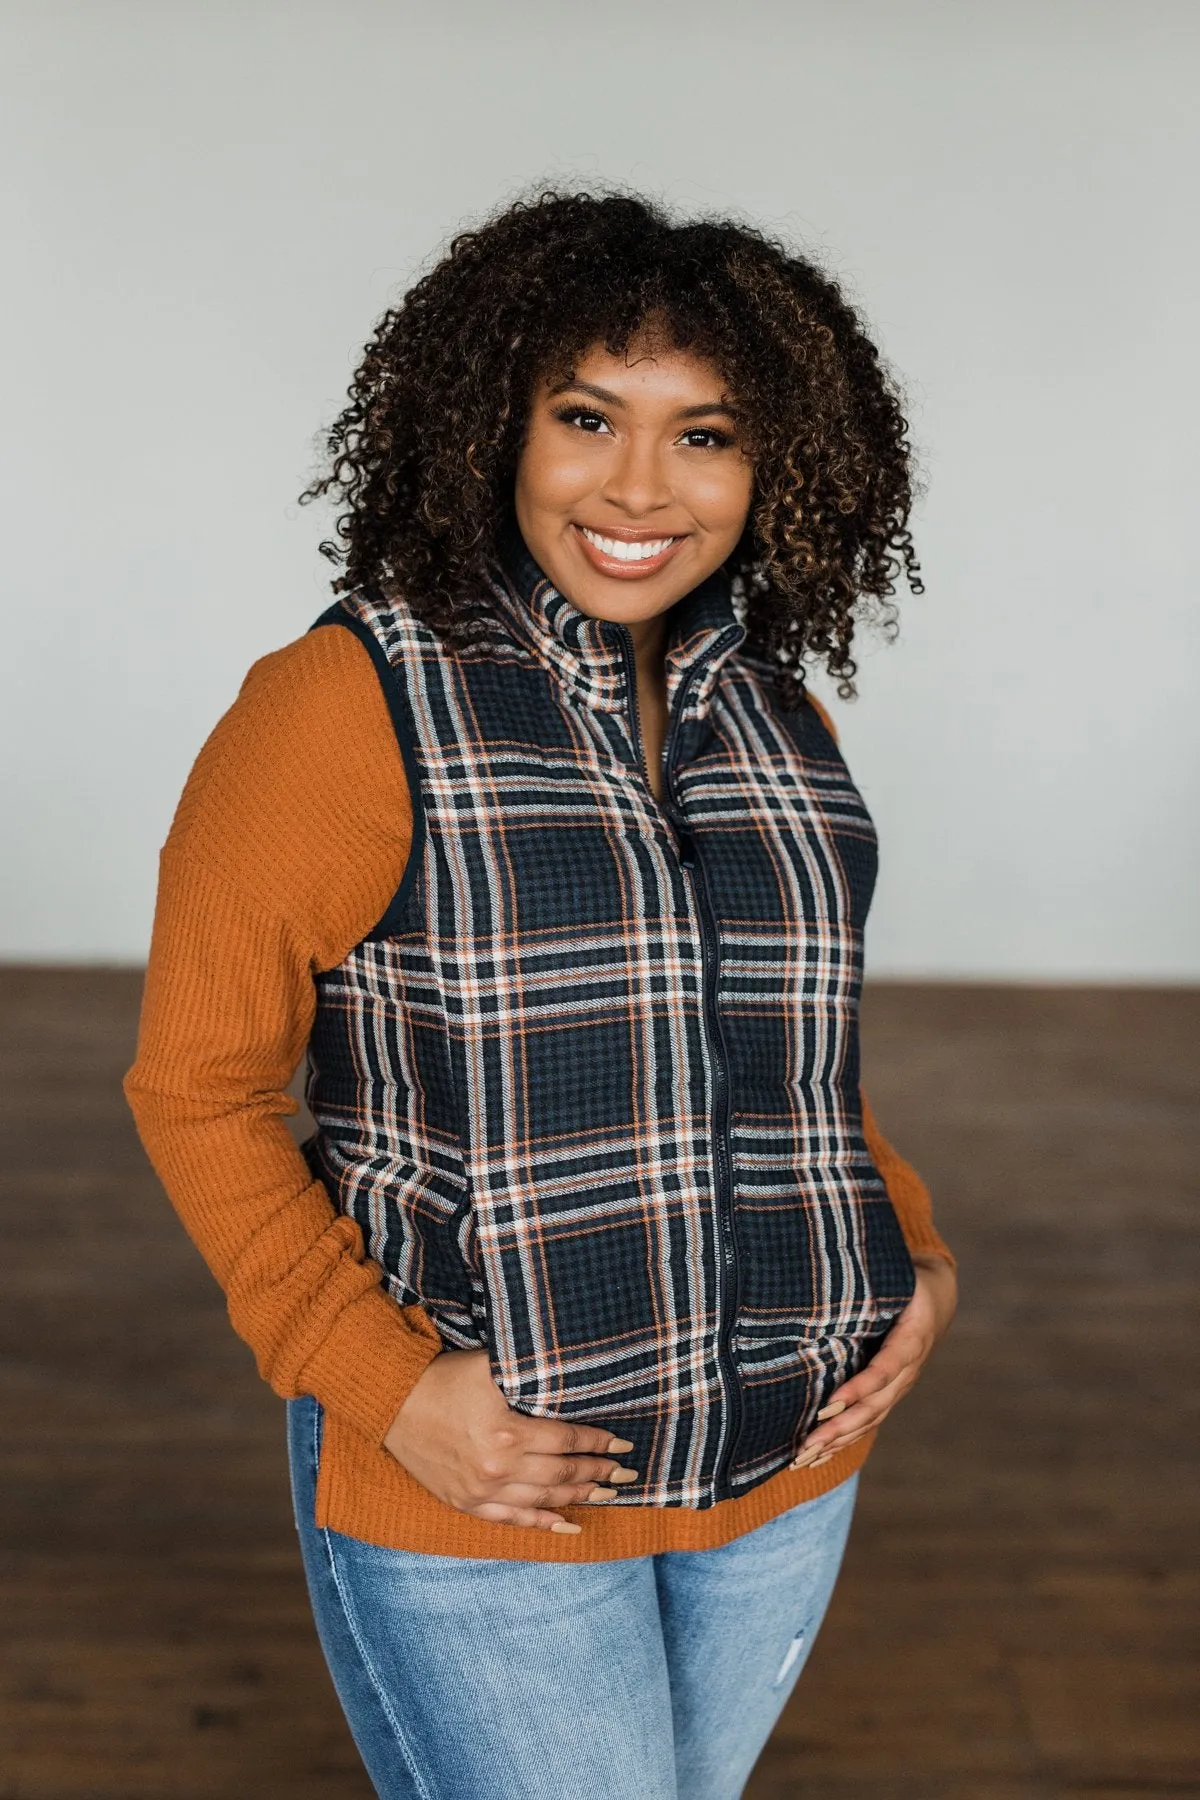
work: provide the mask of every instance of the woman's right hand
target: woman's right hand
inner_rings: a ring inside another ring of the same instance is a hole
[[[555,1507],[613,1499],[618,1485],[637,1480],[639,1474],[611,1460],[633,1447],[603,1428],[523,1414],[511,1408],[492,1378],[487,1350],[443,1351],[433,1358],[408,1395],[385,1438],[385,1447],[421,1485],[452,1507],[486,1521],[577,1534],[582,1527],[564,1519]]]

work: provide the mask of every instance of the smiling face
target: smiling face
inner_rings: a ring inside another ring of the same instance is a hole
[[[742,536],[751,500],[754,466],[739,444],[736,419],[717,369],[704,359],[644,339],[617,356],[596,345],[575,361],[569,384],[542,379],[534,391],[528,428],[517,466],[515,497],[517,520],[529,550],[556,588],[584,613],[636,627],[665,611],[726,561]]]

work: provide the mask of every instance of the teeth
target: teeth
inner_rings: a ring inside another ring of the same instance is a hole
[[[616,560],[632,562],[649,560],[663,553],[676,540],[672,536],[656,540],[634,541],[608,538],[586,528],[581,527],[584,536],[604,554]]]

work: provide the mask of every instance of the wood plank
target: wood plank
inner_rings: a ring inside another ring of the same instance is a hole
[[[941,1356],[889,1427],[869,1465],[844,1576],[812,1659],[748,1790],[748,1800],[1147,1800],[1200,1794],[1200,1697],[1194,1639],[1200,1447],[1196,1315],[1200,993],[1184,991],[889,986],[869,990],[864,1020],[866,1080],[883,1127],[931,1180],[943,1229],[962,1259],[964,1312]],[[222,1299],[158,1189],[137,1145],[117,1084],[132,1052],[140,979],[133,971],[0,969],[0,1205],[5,1247],[0,1263],[0,1800],[209,1800],[244,1795],[363,1800],[370,1796],[315,1643],[290,1516],[280,1408],[226,1323]]]

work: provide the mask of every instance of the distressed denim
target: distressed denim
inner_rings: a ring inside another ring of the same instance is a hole
[[[857,1476],[719,1548],[577,1564],[433,1555],[381,1548],[314,1524],[314,1505],[323,1413],[317,1401],[305,1398],[288,1404],[288,1441],[296,1522],[319,1636],[347,1720],[381,1800],[674,1800],[737,1800],[813,1645],[837,1576],[856,1498]]]

